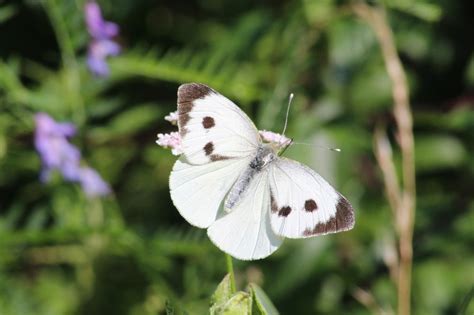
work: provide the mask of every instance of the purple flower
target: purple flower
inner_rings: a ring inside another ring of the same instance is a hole
[[[34,139],[35,146],[40,156],[43,166],[40,175],[40,181],[47,182],[50,178],[51,172],[56,170],[60,172],[67,181],[75,182],[79,182],[85,192],[88,196],[96,196],[105,195],[110,192],[110,188],[94,170],[80,165],[81,157],[80,151],[73,145],[69,142],[69,138],[73,136],[76,132],[75,126],[70,123],[58,123],[48,115],[44,113],[38,113],[35,117],[36,127]]]
[[[114,23],[105,21],[102,16],[100,8],[98,4],[94,2],[88,2],[85,6],[85,17],[88,30],[90,34],[93,38],[100,39],[106,39],[118,35],[119,27]]]
[[[74,135],[76,131],[74,125],[67,123],[56,123],[51,117],[44,113],[40,113],[35,116],[36,125],[35,140],[35,146],[42,159],[43,167],[40,178],[44,183],[49,179],[51,171],[57,169],[61,171],[67,180],[77,180],[79,176],[77,166],[80,161],[80,153],[78,149],[68,142],[68,138]]]
[[[120,46],[111,39],[115,36],[118,35],[119,29],[117,24],[105,21],[102,16],[100,8],[98,4],[94,2],[88,2],[85,6],[85,18],[88,31],[92,38],[88,50],[87,63],[90,70],[95,74],[99,76],[107,76],[109,73],[109,68],[106,59],[109,56],[114,56],[119,54],[120,50]]]
[[[80,181],[82,188],[87,196],[90,197],[103,196],[109,194],[111,191],[108,185],[94,169],[88,167],[84,167],[80,169]]]
[[[118,55],[120,51],[120,46],[111,40],[92,40],[89,46],[87,61],[88,66],[91,71],[95,74],[103,77],[108,76],[109,72],[109,68],[106,59],[109,55]]]

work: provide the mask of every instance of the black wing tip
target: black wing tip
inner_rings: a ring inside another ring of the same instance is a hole
[[[187,83],[179,86],[177,94],[178,96],[178,104],[192,102],[197,99],[203,98],[208,95],[214,92],[214,90],[206,85],[199,83]]]
[[[337,231],[345,231],[350,230],[354,227],[355,223],[354,209],[347,199],[343,196],[341,194],[336,207],[336,208]]]
[[[194,105],[193,104],[194,100],[203,98],[212,93],[214,93],[214,90],[207,86],[203,84],[197,83],[187,83],[179,86],[177,94],[178,96],[178,124],[179,130],[181,137],[184,137],[187,132],[186,126],[190,119],[190,115],[189,114],[192,110]]]
[[[303,233],[303,237],[309,237],[352,230],[355,224],[355,220],[354,211],[351,205],[345,197],[339,194],[339,198],[336,205],[336,215],[328,221],[324,223],[319,223],[312,229],[306,229]]]

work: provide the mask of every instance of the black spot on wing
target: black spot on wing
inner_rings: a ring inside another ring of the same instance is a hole
[[[209,156],[209,158],[212,162],[230,159],[231,157],[224,156],[219,154],[213,154],[215,148],[213,142],[208,142],[203,148],[204,152],[206,156]]]
[[[349,230],[353,228],[355,222],[354,215],[354,211],[352,207],[348,201],[340,194],[336,207],[336,212],[335,216],[328,221],[324,223],[319,223],[312,229],[307,229],[303,232],[303,236],[312,236],[324,234],[332,233]]]
[[[291,207],[287,206],[280,208],[280,210],[278,212],[278,216],[281,216],[286,217],[290,214],[292,210]]]
[[[230,157],[224,156],[217,154],[213,154],[214,150],[214,146],[213,142],[208,142],[203,148],[204,151],[206,156],[209,156],[209,158],[212,162],[230,159]]]
[[[202,124],[205,129],[209,129],[215,126],[215,122],[213,118],[208,116],[207,116],[203,118],[202,123]]]
[[[208,142],[203,148],[205,152],[206,157],[207,156],[211,155],[214,150],[214,146],[212,142]]]
[[[305,201],[305,203],[304,207],[307,212],[311,212],[315,210],[317,210],[318,207],[316,203],[313,199],[309,199]]]

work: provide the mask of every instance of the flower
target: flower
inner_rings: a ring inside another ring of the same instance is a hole
[[[157,136],[158,138],[156,141],[157,144],[165,148],[171,148],[172,150],[172,154],[175,155],[179,155],[183,153],[181,146],[181,139],[178,132],[172,132],[168,134],[163,134],[159,133]]]
[[[175,112],[171,112],[169,115],[165,116],[165,120],[169,121],[171,124],[176,125],[177,125],[178,117],[178,113],[176,110]]]
[[[106,59],[109,55],[114,56],[119,54],[120,50],[120,46],[114,42],[110,40],[93,40],[89,46],[87,61],[88,66],[91,71],[95,74],[103,77],[108,76],[109,72],[109,68]]]
[[[92,38],[92,40],[89,45],[88,51],[87,62],[89,69],[95,74],[99,76],[107,76],[109,73],[109,68],[106,59],[109,56],[114,56],[119,54],[120,50],[120,46],[111,39],[115,36],[118,35],[119,29],[118,25],[114,23],[106,21],[103,19],[99,5],[94,2],[88,2],[85,6],[85,18],[88,31]]]
[[[259,133],[263,140],[271,143],[275,143],[278,146],[282,148],[288,146],[292,141],[292,140],[283,135],[269,131],[264,130],[260,130]]]
[[[89,167],[82,167],[80,170],[80,176],[79,181],[83,190],[88,197],[94,197],[108,195],[111,191],[108,185],[95,170]]]
[[[49,181],[51,172],[58,170],[68,182],[79,182],[86,194],[91,197],[105,195],[110,193],[110,189],[97,172],[89,167],[80,167],[81,155],[79,149],[69,142],[69,138],[76,134],[76,129],[74,125],[70,123],[59,123],[45,113],[37,113],[35,117],[36,128],[34,138],[35,147],[39,154],[42,162],[42,169],[40,175],[40,179],[43,183]]]
[[[41,158],[43,166],[40,178],[44,182],[48,181],[50,176],[51,171],[56,169],[60,170],[64,177],[69,180],[77,180],[79,176],[77,166],[80,161],[80,153],[78,149],[68,142],[68,138],[74,135],[76,131],[74,125],[67,123],[56,123],[51,117],[44,113],[40,113],[35,116],[36,127],[35,138],[35,146]]]
[[[105,21],[102,16],[100,8],[98,4],[94,2],[88,2],[85,6],[85,18],[87,26],[89,33],[93,38],[98,39],[106,39],[118,35],[119,29],[116,23],[110,22]]]

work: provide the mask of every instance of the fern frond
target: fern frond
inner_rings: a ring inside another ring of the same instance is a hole
[[[228,96],[237,98],[241,101],[247,103],[259,99],[260,93],[255,84],[255,76],[250,69],[251,67],[214,56],[209,53],[198,52],[188,49],[177,50],[171,50],[159,56],[151,51],[146,53],[139,51],[133,51],[109,60],[113,75],[112,79],[118,80],[127,79],[131,76],[139,76],[147,78],[179,83],[190,82],[200,82],[208,84]]]

